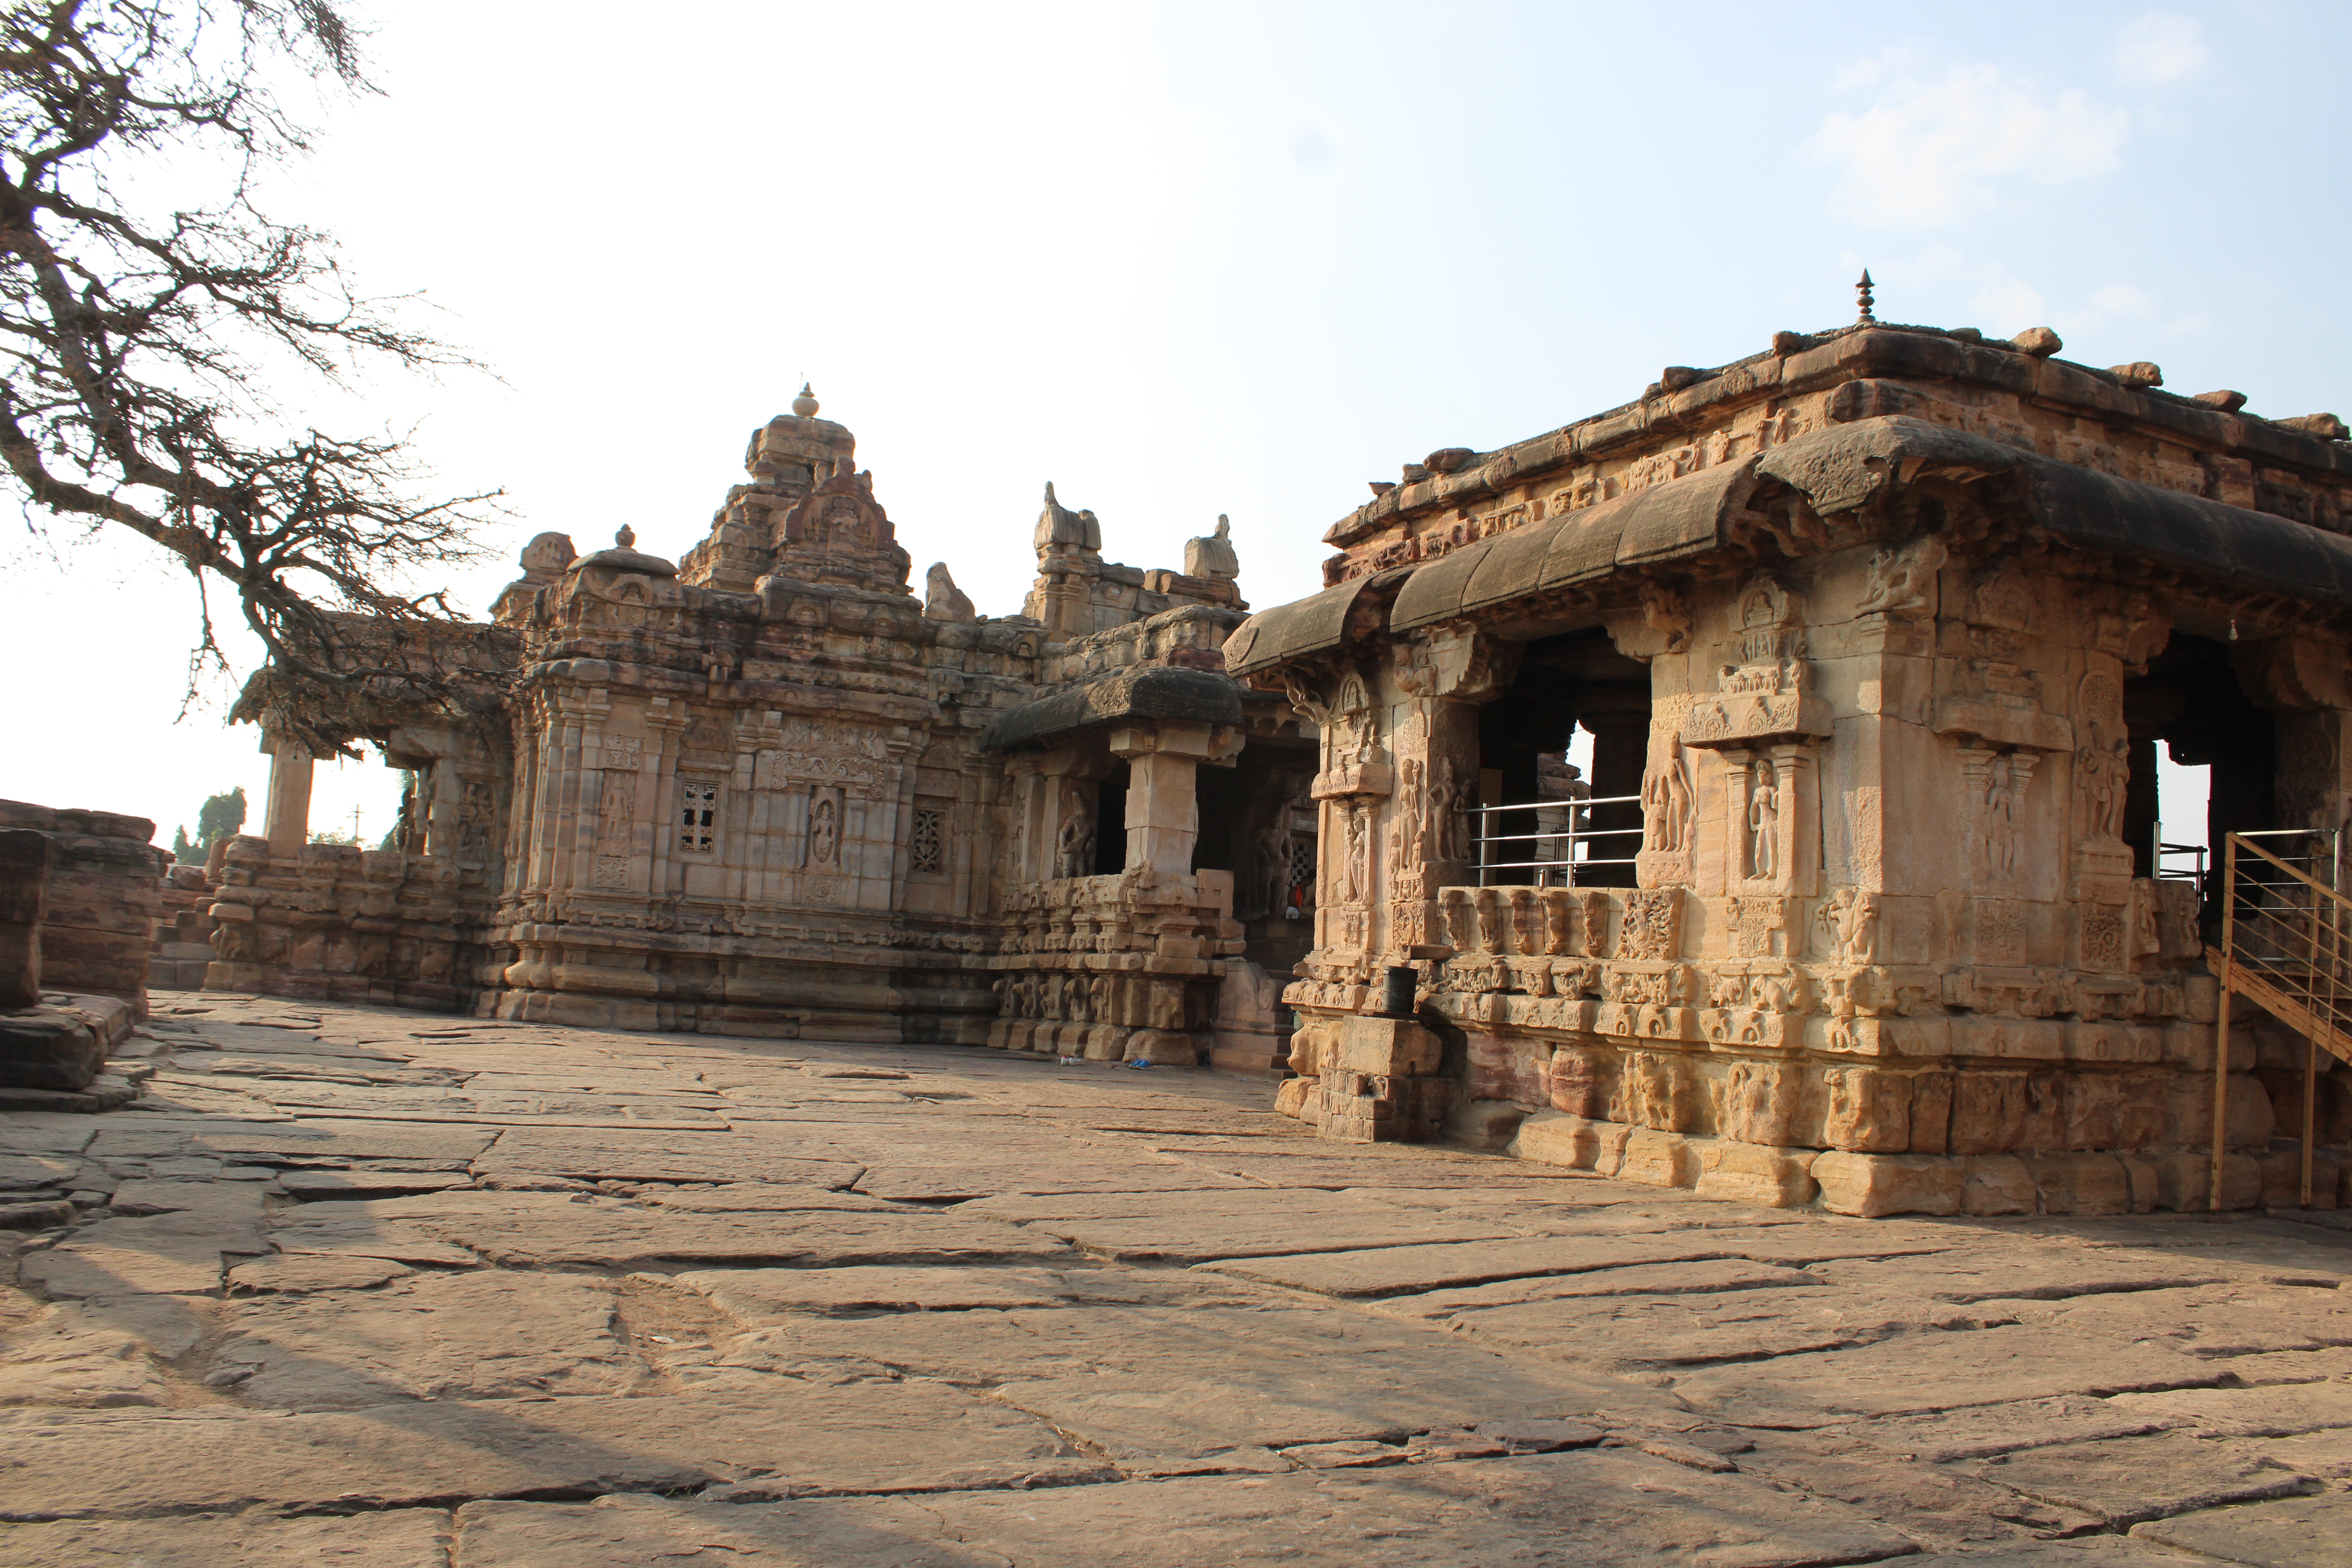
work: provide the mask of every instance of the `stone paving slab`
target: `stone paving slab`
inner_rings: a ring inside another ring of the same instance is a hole
[[[1150,1205],[1122,1194],[1094,1207],[1128,1212],[1051,1215],[1038,1213],[1041,1204],[988,1211],[985,1204],[961,1205],[959,1213],[1026,1213],[1026,1226],[1105,1258],[1185,1264],[1231,1258],[1507,1238],[1518,1234],[1509,1226],[1430,1216],[1331,1194],[1303,1193],[1278,1206],[1268,1206],[1263,1190],[1174,1194]]]
[[[1983,1328],[2003,1320],[1969,1307],[1907,1297],[1829,1290],[1815,1281],[1800,1289],[1771,1288],[1693,1294],[1568,1297],[1457,1311],[1448,1319],[1453,1328],[1481,1340],[1526,1346],[1585,1365],[1659,1368],[1773,1358],[1877,1342],[1898,1334]]]
[[[2301,1495],[2320,1489],[2319,1479],[2280,1466],[2236,1445],[2201,1440],[2180,1432],[2084,1445],[2072,1444],[2030,1449],[1969,1465],[1968,1470],[2032,1498],[2086,1512],[2115,1527],[2226,1504]]]
[[[1162,1293],[1123,1271],[992,1268],[853,1266],[835,1268],[694,1269],[666,1278],[666,1282],[700,1294],[734,1321],[752,1328],[808,1313],[929,1312],[1060,1307],[1085,1300],[1136,1304],[1159,1299]]]
[[[1796,1353],[1752,1363],[1699,1369],[1676,1378],[1676,1394],[1702,1411],[1735,1415],[1743,1424],[1767,1426],[1831,1425],[1855,1415],[1882,1415],[2075,1394],[2105,1394],[2216,1385],[2228,1378],[2223,1365],[2158,1348],[2023,1325],[1959,1332],[1910,1334],[1833,1352]]]
[[[378,1512],[299,1518],[199,1517],[156,1520],[69,1521],[35,1524],[0,1524],[0,1563],[79,1568],[446,1568],[457,1534],[453,1516],[441,1509],[412,1508]]]
[[[207,1350],[196,1372],[229,1379],[232,1397],[257,1407],[298,1411],[352,1410],[415,1399],[495,1399],[552,1393],[600,1394],[628,1392],[646,1373],[616,1330],[614,1282],[588,1275],[486,1272],[410,1275],[365,1292],[271,1297],[234,1303],[225,1312],[225,1334]]]
[[[1111,1479],[1117,1472],[1072,1447],[1048,1426],[1012,1408],[924,1381],[821,1387],[779,1378],[757,1398],[665,1395],[396,1403],[353,1413],[149,1417],[62,1416],[0,1427],[13,1461],[0,1472],[0,1519],[140,1514],[163,1507],[208,1511],[262,1503],[272,1507],[373,1506],[522,1492],[670,1489],[717,1482],[761,1481],[787,1496]]]
[[[496,1142],[473,1151],[477,1173],[521,1173],[569,1176],[593,1180],[730,1182],[750,1180],[848,1186],[863,1170],[863,1163],[809,1152],[805,1143],[777,1143],[720,1130],[691,1133],[512,1127],[493,1134]]]
[[[36,1228],[1,1232],[0,1521],[0,1560],[379,1564],[688,1562],[1063,1564],[1907,1562],[1990,1568],[2143,1568],[2154,1563],[2338,1561],[2329,1532],[2352,1490],[2351,1233],[2324,1215],[1878,1220],[1757,1209],[1453,1149],[1319,1144],[1269,1111],[1262,1080],[1071,1068],[971,1050],[632,1036],[215,994],[163,994],[141,1046],[158,1092],[118,1113],[0,1113],[0,1192]]]
[[[1996,1300],[2050,1300],[2219,1284],[2231,1276],[2203,1254],[2153,1256],[2098,1248],[2063,1248],[2021,1258],[2011,1249],[1987,1247],[1956,1249],[1923,1257],[1824,1260],[1817,1271],[1830,1283],[1870,1289],[1900,1290],[1959,1302]]]
[[[1824,1283],[1806,1271],[1735,1258],[1687,1262],[1633,1265],[1570,1275],[1522,1277],[1483,1285],[1380,1299],[1375,1304],[1380,1310],[1398,1315],[1440,1321],[1476,1315],[1494,1308],[1573,1299],[1635,1296],[1655,1298],[1773,1288],[1814,1289]]]
[[[2352,1562],[2352,1500],[2338,1494],[2217,1509],[2134,1525],[2131,1539],[2253,1568],[2316,1568]]]
[[[1234,1277],[1328,1296],[1374,1298],[1464,1287],[1523,1277],[1568,1274],[1631,1265],[1692,1261],[1726,1257],[1726,1250],[1704,1234],[1678,1235],[1657,1238],[1620,1237],[1463,1242],[1275,1257],[1202,1266]]]

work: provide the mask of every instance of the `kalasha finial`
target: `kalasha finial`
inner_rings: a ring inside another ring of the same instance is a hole
[[[1855,286],[1858,301],[1858,312],[1857,324],[1875,324],[1876,319],[1874,313],[1874,283],[1865,268]]]
[[[803,418],[814,417],[819,411],[819,402],[812,395],[811,384],[804,382],[802,391],[793,400],[791,405],[794,416]]]
[[[616,546],[625,550],[634,548],[637,538],[632,529],[625,524],[616,532],[614,537]]]

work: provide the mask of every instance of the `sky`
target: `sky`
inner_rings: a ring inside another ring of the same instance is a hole
[[[1628,401],[1668,364],[1715,365],[1852,318],[1854,276],[1870,268],[1881,319],[2010,333],[2046,324],[2084,363],[2157,361],[2174,391],[2237,387],[2273,416],[2347,408],[2351,320],[2339,289],[2350,9],[2301,4],[1862,5],[1384,4],[706,4],[692,7],[361,0],[376,95],[317,104],[315,153],[268,182],[276,213],[332,232],[353,275],[488,368],[427,380],[384,374],[343,395],[284,384],[286,405],[335,431],[409,430],[444,493],[504,492],[489,563],[428,584],[482,615],[530,534],[559,530],[593,551],[624,525],[671,559],[699,539],[740,468],[746,437],[810,381],[828,416],[849,426],[916,568],[943,558],[983,614],[1018,613],[1043,484],[1100,516],[1110,559],[1176,566],[1183,542],[1230,514],[1245,595],[1263,606],[1315,590],[1325,528],[1431,449],[1496,447]],[[228,682],[182,710],[194,599],[149,545],[58,526],[38,536],[0,510],[0,667],[9,670],[0,796],[153,816],[165,841],[207,795],[242,784],[258,823],[268,768],[251,728],[224,726]],[[320,768],[311,823],[378,839],[392,822],[398,778],[373,758]]]

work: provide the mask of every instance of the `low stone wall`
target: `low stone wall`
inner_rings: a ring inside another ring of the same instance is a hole
[[[99,811],[48,807],[0,800],[0,828],[42,832],[51,840],[45,907],[40,918],[41,986],[47,991],[103,994],[126,998],[143,1017],[154,922],[161,909],[160,878],[170,862],[167,853],[153,846],[152,821]]]
[[[215,897],[204,867],[197,865],[173,865],[165,870],[161,891],[162,907],[150,963],[149,983],[152,989],[201,989],[214,955],[211,938],[215,924],[209,911]]]
[[[206,988],[450,1011],[467,1011],[475,994],[484,895],[450,859],[336,845],[306,845],[293,857],[273,858],[267,838],[241,836],[229,841],[209,910],[213,956],[205,979]]]
[[[1683,957],[1678,892],[1519,889],[1444,889],[1449,942],[1423,975],[1420,1015],[1445,1046],[1372,1050],[1364,1013],[1378,1002],[1366,986],[1301,983],[1288,994],[1307,1013],[1278,1107],[1339,1138],[1405,1140],[1433,1135],[1439,1116],[1457,1137],[1526,1158],[1737,1201],[1858,1214],[2092,1214],[2201,1209],[2208,1204],[2216,987],[2190,965],[2194,921],[2166,921],[2126,973],[1952,966],[1941,971],[1779,955],[1696,961]],[[2232,1020],[2223,1206],[2296,1202],[2301,1144],[2275,1134],[2300,1131],[2305,1042],[2248,1005]],[[2315,1107],[2315,1203],[2352,1202],[2352,1072],[2323,1054]],[[2151,906],[2167,890],[2143,881],[2133,894]]]
[[[1213,869],[1181,877],[1133,869],[1118,874],[1051,880],[1016,888],[1008,897],[999,952],[988,961],[996,971],[1000,1014],[988,1029],[987,1045],[1015,1052],[1194,1067],[1213,1059],[1228,963],[1238,963],[1241,928],[1231,918],[1232,874]]]
[[[157,879],[168,858],[152,845],[152,823],[119,815],[0,801],[0,1087],[20,1092],[0,1098],[10,1109],[88,1110],[120,1102],[135,1092],[123,1084],[101,1095],[89,1092],[110,1051],[145,1013],[149,951],[160,897]]]

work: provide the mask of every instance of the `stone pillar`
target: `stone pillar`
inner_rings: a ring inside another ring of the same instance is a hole
[[[40,938],[52,858],[52,840],[47,833],[30,829],[0,830],[0,1010],[31,1007],[40,1003],[42,973]]]
[[[298,742],[265,731],[259,750],[272,757],[264,828],[273,858],[294,858],[309,841],[308,825],[314,762],[310,752]]]
[[[1234,748],[1221,744],[1217,727],[1200,722],[1169,721],[1152,729],[1129,728],[1112,731],[1109,750],[1131,764],[1126,815],[1128,869],[1146,868],[1166,876],[1189,876],[1199,836],[1196,773],[1201,762],[1217,760]]]

